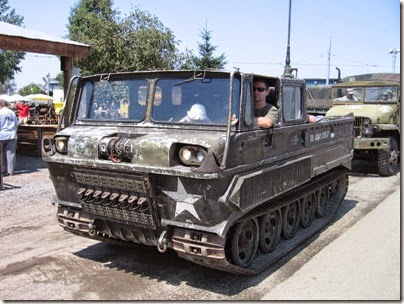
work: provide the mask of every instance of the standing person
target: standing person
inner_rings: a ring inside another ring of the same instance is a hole
[[[16,106],[18,110],[19,124],[24,125],[26,126],[29,115],[29,111],[30,111],[29,107],[25,102],[24,100],[17,102]]]
[[[4,154],[0,156],[4,159],[3,163],[4,165],[3,172],[4,176],[10,175],[14,175],[15,164],[16,160],[17,131],[18,124],[18,120],[14,112],[7,107],[7,102],[0,99],[0,141],[3,146]]]
[[[254,112],[254,124],[259,126],[263,128],[270,128],[278,122],[278,111],[276,107],[266,102],[266,99],[270,92],[268,83],[262,79],[258,79],[253,81]]]

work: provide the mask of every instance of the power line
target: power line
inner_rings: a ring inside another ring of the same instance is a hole
[[[336,67],[384,67],[390,67],[390,64],[389,66],[385,65],[367,64],[332,64],[329,66]],[[282,63],[280,62],[248,62],[236,61],[232,61],[228,63],[231,64],[250,64],[255,65],[253,64],[273,65],[282,65]],[[305,66],[328,66],[328,64],[305,63],[294,63],[294,65]]]

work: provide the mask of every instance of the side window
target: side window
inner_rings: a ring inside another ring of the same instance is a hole
[[[245,114],[244,123],[247,125],[251,125],[253,122],[253,105],[252,91],[251,84],[248,82],[245,87],[245,96],[246,94],[245,103]]]
[[[285,121],[291,121],[299,119],[303,118],[302,117],[302,112],[303,108],[302,99],[301,87],[297,86],[284,86],[283,91],[283,116]]]

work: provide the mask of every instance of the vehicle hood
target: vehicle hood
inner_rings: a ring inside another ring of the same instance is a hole
[[[390,105],[375,105],[364,104],[360,105],[340,105],[332,107],[326,114],[327,117],[343,116],[352,113],[356,117],[366,117],[371,119],[372,123],[379,124],[385,124],[392,123],[394,118],[396,115],[396,111],[394,107]]]
[[[68,144],[68,153],[70,157],[85,159],[92,159],[96,160],[100,159],[100,145],[101,141],[108,142],[108,139],[119,137],[127,139],[122,149],[130,152],[131,157],[130,162],[140,165],[149,166],[169,167],[172,163],[173,156],[177,151],[179,144],[199,145],[211,151],[218,156],[222,154],[226,136],[225,132],[187,130],[175,129],[156,130],[152,129],[121,127],[117,128],[111,127],[90,127],[70,126],[55,135],[69,137]]]

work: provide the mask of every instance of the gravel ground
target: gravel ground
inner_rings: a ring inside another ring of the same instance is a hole
[[[268,269],[253,277],[237,276],[200,266],[179,258],[171,251],[161,255],[155,247],[139,246],[122,247],[102,243],[65,232],[58,224],[56,217],[56,207],[51,205],[52,197],[55,193],[49,175],[46,163],[39,158],[18,154],[16,175],[4,177],[4,190],[0,191],[0,262],[0,299],[17,301],[22,300],[147,300],[155,301],[204,300],[216,301],[231,300],[258,300],[284,281],[291,277],[315,256],[364,217],[391,193],[400,188],[400,173],[388,178],[379,177],[366,166],[350,175],[349,190],[342,207],[338,212],[336,221],[319,234],[312,237],[309,241],[286,256]],[[340,299],[346,298],[345,290],[340,290]],[[281,293],[288,294],[290,290],[284,289]],[[316,284],[309,286],[315,292]],[[313,283],[310,277],[305,279]]]
[[[50,206],[53,190],[53,186],[48,174],[47,164],[39,157],[27,156],[17,152],[17,157],[15,175],[3,177],[3,189],[0,193],[0,199],[2,207],[0,209],[0,215],[1,217],[5,216],[19,208],[24,208],[30,205],[44,204]]]

